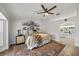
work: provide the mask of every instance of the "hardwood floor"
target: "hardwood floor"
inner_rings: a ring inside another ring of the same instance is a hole
[[[0,56],[13,56],[13,54],[14,54],[18,51],[24,49],[26,49],[27,48],[25,44],[20,44],[22,45],[15,45],[9,46],[11,47],[7,50],[3,52],[0,52]],[[75,47],[75,51],[73,56],[79,56],[79,47]]]
[[[75,47],[75,51],[74,56],[79,56],[79,47]]]
[[[14,56],[12,55],[16,54],[17,51],[23,50],[27,48],[28,47],[24,44],[20,44],[22,45],[11,45],[8,50],[6,50],[2,52],[0,52],[0,56]]]

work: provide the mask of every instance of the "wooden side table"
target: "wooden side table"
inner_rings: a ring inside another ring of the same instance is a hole
[[[25,43],[25,36],[23,35],[19,35],[17,36],[16,37],[16,44],[20,44]]]

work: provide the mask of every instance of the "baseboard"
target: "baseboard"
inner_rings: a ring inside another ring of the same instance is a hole
[[[13,45],[17,43],[13,41],[12,40],[9,44],[9,45]]]
[[[0,48],[0,52],[2,52],[6,50],[8,50],[8,48],[2,48],[1,50]]]

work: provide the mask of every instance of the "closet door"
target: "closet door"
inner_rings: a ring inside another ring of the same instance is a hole
[[[0,20],[0,46],[3,46],[3,22],[4,21]]]

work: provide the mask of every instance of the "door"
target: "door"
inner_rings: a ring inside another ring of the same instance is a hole
[[[8,45],[8,21],[6,20],[1,20],[0,18],[0,52],[1,52],[9,48]]]
[[[0,20],[0,46],[3,46],[3,22],[4,21]]]

